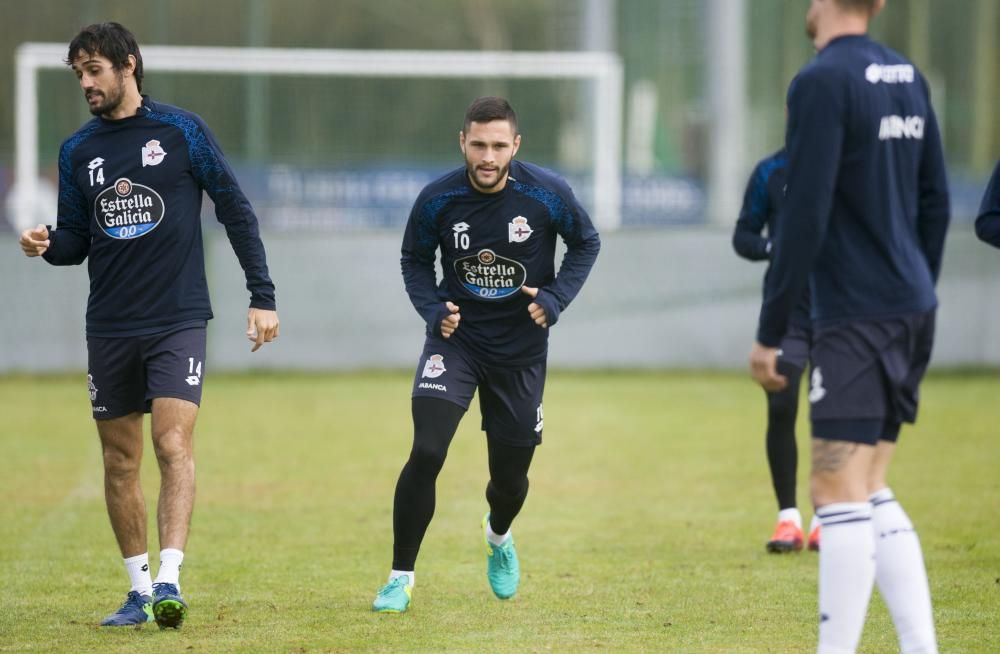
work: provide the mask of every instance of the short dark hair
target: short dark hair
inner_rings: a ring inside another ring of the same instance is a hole
[[[67,57],[65,63],[71,66],[82,51],[90,55],[100,55],[108,59],[115,70],[123,70],[128,63],[128,56],[133,55],[136,60],[134,75],[138,89],[142,89],[143,66],[141,54],[135,37],[127,28],[116,22],[106,22],[91,25],[82,29],[69,45]]]
[[[472,122],[484,123],[497,120],[504,120],[509,121],[516,135],[518,132],[517,117],[514,110],[506,99],[493,96],[479,97],[471,103],[465,114],[463,130],[467,133]]]
[[[863,12],[869,15],[872,14],[878,5],[878,0],[835,0],[837,5],[843,10],[851,12]]]

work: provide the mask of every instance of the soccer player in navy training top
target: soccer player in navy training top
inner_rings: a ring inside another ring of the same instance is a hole
[[[1000,248],[1000,161],[998,161],[988,186],[985,192],[975,224],[976,234],[981,240],[994,246]]]
[[[599,236],[565,181],[549,170],[513,159],[521,143],[515,112],[503,98],[483,97],[470,104],[458,139],[466,163],[428,185],[416,199],[405,231],[401,263],[407,294],[426,325],[426,338],[412,388],[413,446],[396,486],[393,515],[393,562],[388,582],[378,593],[372,609],[382,612],[403,612],[410,604],[417,553],[434,511],[436,478],[443,465],[450,442],[477,389],[487,443],[490,478],[485,490],[489,511],[482,521],[487,557],[487,576],[494,595],[503,600],[515,595],[519,581],[519,566],[510,527],[528,495],[528,468],[543,431],[542,401],[549,330],[583,286],[600,248]],[[557,277],[553,261],[557,237],[563,237],[567,250]],[[444,279],[436,279],[435,257],[440,248]]]
[[[799,381],[807,365],[811,338],[811,324],[807,289],[789,317],[789,327],[780,344],[777,369],[788,381],[784,389],[766,392],[768,407],[768,421],[766,435],[766,451],[770,472],[779,510],[775,529],[766,547],[769,552],[778,553],[801,550],[804,543],[801,515],[796,502],[797,452],[795,428],[798,410]],[[784,198],[786,175],[786,157],[783,149],[764,158],[755,166],[748,183],[742,208],[733,233],[733,247],[740,256],[752,261],[769,260],[773,242],[779,229],[778,217]],[[819,532],[818,519],[813,516],[808,542],[810,550],[819,550]]]
[[[787,190],[751,360],[752,375],[768,390],[779,390],[787,381],[776,370],[777,350],[806,282],[810,283],[814,332],[811,351],[812,497],[823,528],[819,570],[819,653],[855,652],[859,641],[874,581],[892,613],[902,652],[937,652],[930,595],[920,544],[912,523],[887,485],[887,471],[902,423],[915,421],[919,384],[931,356],[937,301],[935,291],[949,218],[949,201],[940,136],[926,81],[909,60],[866,37],[869,20],[882,8],[882,0],[812,0],[805,23],[819,54],[801,70],[789,87],[786,147],[788,159]]]
[[[59,196],[57,230],[42,225],[22,232],[19,243],[28,257],[40,256],[53,265],[77,265],[88,259],[90,290],[86,319],[89,393],[103,452],[106,504],[132,586],[122,607],[101,623],[110,626],[135,625],[155,619],[161,627],[179,627],[188,608],[180,593],[179,574],[193,507],[195,484],[192,440],[205,370],[206,321],[213,317],[206,283],[200,216],[203,189],[210,195],[246,276],[250,299],[247,336],[254,341],[253,351],[279,335],[274,293],[255,216],[210,131],[197,115],[140,96],[143,74],[142,58],[134,36],[117,22],[87,26],[70,43],[66,62],[76,74],[93,118],[62,144],[59,159]],[[147,555],[146,508],[139,480],[144,412],[152,412],[152,439],[161,474],[157,519],[161,552],[157,578],[151,579]]]

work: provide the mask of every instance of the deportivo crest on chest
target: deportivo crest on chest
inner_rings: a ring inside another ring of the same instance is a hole
[[[520,262],[498,255],[491,249],[482,249],[476,254],[456,259],[454,263],[454,270],[462,286],[469,292],[479,298],[489,300],[502,300],[516,293],[526,281],[526,269]]]
[[[523,216],[517,216],[511,220],[508,226],[508,235],[510,243],[521,243],[527,240],[533,232],[533,230],[528,223],[528,219]]]
[[[141,159],[143,167],[159,165],[164,160],[167,153],[162,147],[159,140],[154,139],[149,141],[141,148]]]

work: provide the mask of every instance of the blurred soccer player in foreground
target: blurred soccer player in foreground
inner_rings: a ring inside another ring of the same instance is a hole
[[[996,247],[1000,247],[1000,161],[998,161],[989,184],[984,194],[975,224],[977,236],[983,241]]]
[[[251,296],[247,332],[255,350],[278,336],[278,317],[257,220],[210,131],[198,116],[140,95],[143,76],[142,58],[134,36],[117,22],[87,26],[70,42],[66,62],[75,72],[93,118],[62,144],[59,159],[59,196],[57,230],[43,225],[22,232],[19,243],[27,257],[41,256],[52,265],[77,265],[88,259],[90,287],[86,321],[89,393],[103,452],[107,509],[132,586],[122,607],[101,623],[107,626],[136,625],[155,619],[161,627],[180,627],[188,608],[180,593],[179,574],[193,509],[195,476],[192,442],[205,370],[206,324],[212,315],[206,281],[200,216],[203,190],[209,194],[244,271]],[[161,475],[157,520],[161,550],[158,576],[152,581],[148,563],[145,502],[138,477],[143,451],[143,412],[151,412],[152,440]]]
[[[401,264],[407,295],[426,324],[426,338],[412,388],[413,445],[396,487],[393,513],[393,561],[387,584],[379,590],[372,607],[377,612],[403,612],[410,606],[417,554],[435,508],[435,484],[454,434],[477,389],[488,450],[489,480],[485,490],[489,510],[482,522],[487,558],[487,577],[494,594],[501,599],[513,597],[519,585],[519,564],[510,527],[528,495],[528,469],[544,428],[542,403],[549,331],[584,284],[601,245],[590,219],[564,180],[549,170],[513,159],[521,143],[515,112],[504,98],[484,97],[470,104],[458,140],[466,163],[425,187],[414,204],[404,235]],[[557,237],[562,237],[568,249],[556,276],[554,254]],[[436,279],[435,260],[439,248],[444,277]]]
[[[766,450],[770,472],[779,510],[774,531],[766,546],[768,552],[779,553],[802,550],[804,542],[801,514],[796,502],[796,485],[798,456],[795,429],[798,411],[799,381],[807,365],[812,334],[808,289],[804,289],[802,298],[795,306],[790,316],[788,329],[780,343],[777,370],[788,382],[782,390],[767,391],[768,417],[766,436]],[[783,149],[764,158],[755,166],[747,186],[741,211],[733,235],[733,248],[742,257],[752,261],[769,260],[773,243],[779,229],[778,218],[784,199],[786,176],[786,156]],[[808,540],[810,550],[818,550],[820,529],[814,515]]]
[[[925,79],[907,59],[866,37],[869,20],[882,9],[883,0],[812,0],[805,23],[819,54],[793,80],[788,93],[789,120],[787,133],[788,177],[781,227],[775,241],[757,337],[750,357],[752,376],[770,391],[782,389],[788,381],[776,371],[777,350],[808,277],[812,292],[814,331],[811,351],[812,495],[823,529],[819,577],[819,654],[854,653],[859,642],[874,581],[892,613],[902,653],[937,652],[930,595],[919,540],[911,522],[887,485],[887,473],[902,423],[916,419],[919,384],[930,360],[937,302],[935,291],[949,218],[949,202],[940,137]]]

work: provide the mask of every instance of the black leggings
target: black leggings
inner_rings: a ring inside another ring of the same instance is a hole
[[[396,570],[412,571],[426,530],[434,514],[436,478],[443,466],[450,443],[465,412],[463,408],[449,401],[433,398],[418,397],[412,399],[412,412],[414,427],[414,438],[410,455],[400,474],[395,491],[393,517],[394,540],[392,568]],[[489,504],[491,528],[498,534],[505,533],[523,505],[528,491],[528,471],[535,446],[517,447],[500,443],[491,434],[487,434],[490,480],[486,488],[486,499]]]
[[[783,391],[767,393],[768,409],[768,422],[766,438],[766,450],[774,489],[780,510],[796,507],[796,491],[797,449],[795,435],[800,380],[803,370],[797,367],[783,362],[778,362],[778,372],[786,377],[789,382]]]

